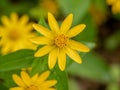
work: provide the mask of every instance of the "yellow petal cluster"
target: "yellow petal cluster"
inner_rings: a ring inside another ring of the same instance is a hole
[[[111,5],[112,7],[112,12],[115,14],[120,13],[120,0],[107,0],[108,5]]]
[[[22,49],[34,49],[36,48],[35,44],[32,43],[28,40],[31,38],[35,36],[35,34],[31,31],[33,30],[32,25],[34,23],[28,23],[29,17],[25,15],[20,18],[18,16],[16,13],[12,13],[10,16],[10,18],[6,16],[3,16],[1,19],[3,25],[0,25],[0,41],[1,53],[3,54],[7,54],[7,53]]]
[[[48,76],[49,78],[50,72],[50,71],[43,72],[41,75],[37,74],[35,74],[35,75],[31,77],[28,75],[29,74],[24,71],[21,71],[21,77],[17,76],[19,75],[13,74],[13,79],[14,81],[18,86],[10,88],[9,90],[56,90],[53,86],[58,82],[55,80],[47,80]]]
[[[80,64],[81,63],[82,63],[81,57],[80,56],[77,51],[82,52],[88,52],[90,49],[86,46],[81,43],[74,40],[72,38],[79,34],[79,33],[83,31],[86,26],[85,24],[80,24],[76,26],[71,28],[72,23],[73,19],[73,14],[69,14],[62,23],[60,27],[59,26],[56,20],[52,14],[50,13],[48,13],[48,23],[50,27],[51,30],[47,29],[47,28],[42,26],[42,25],[37,24],[33,24],[34,29],[43,35],[32,39],[31,40],[32,42],[39,45],[45,45],[37,51],[34,56],[36,57],[40,57],[45,55],[48,54],[49,54],[48,59],[48,65],[51,70],[55,65],[58,61],[58,64],[59,68],[63,71],[65,69],[66,63],[66,55],[67,55],[76,62]]]

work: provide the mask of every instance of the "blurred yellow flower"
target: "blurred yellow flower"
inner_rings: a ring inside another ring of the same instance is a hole
[[[23,71],[27,71],[30,72],[32,69],[32,67],[27,67],[29,68],[24,68],[20,69]]]
[[[56,89],[52,87],[58,82],[55,80],[47,80],[48,76],[49,78],[50,72],[48,71],[44,72],[40,75],[36,74],[32,77],[30,79],[30,76],[24,71],[22,71],[21,74],[21,79],[18,75],[14,74],[13,75],[13,79],[14,81],[18,86],[10,88],[9,90],[56,90]]]
[[[117,0],[106,0],[107,4],[110,5],[114,4]]]
[[[108,5],[111,5],[112,7],[112,12],[115,14],[120,13],[120,0],[107,0]]]
[[[25,15],[23,16],[19,19],[17,14],[16,13],[12,13],[10,18],[9,18],[6,16],[4,16],[1,18],[3,26],[2,24],[0,27],[0,34],[1,40],[0,38],[1,53],[3,54],[7,54],[7,53],[22,49],[34,49],[36,48],[35,44],[31,43],[29,40],[29,38],[33,37],[36,35],[31,31],[33,30],[32,25],[34,23],[28,23],[29,17]]]
[[[54,15],[58,15],[59,11],[59,8],[57,3],[56,0],[42,0],[40,4],[41,8],[45,11],[44,12],[46,16],[47,12],[50,12],[54,14]]]
[[[48,13],[48,22],[51,29],[52,30],[49,30],[46,28],[42,26],[37,24],[33,24],[33,27],[44,36],[40,36],[33,39],[31,41],[39,45],[46,45],[44,46],[37,51],[34,56],[36,57],[40,57],[45,55],[49,53],[48,62],[49,68],[52,69],[55,65],[57,61],[57,57],[58,58],[58,62],[59,68],[63,71],[65,69],[66,63],[66,54],[76,62],[78,63],[82,63],[81,59],[78,53],[77,52],[77,51],[84,52],[88,52],[89,50],[89,48],[81,43],[80,43],[76,41],[71,39],[72,38],[77,35],[81,32],[82,32],[86,25],[85,24],[81,24],[74,27],[70,29],[71,25],[72,25],[73,15],[74,14],[69,14],[66,18],[61,25],[61,27],[60,28],[56,20],[52,14],[50,13]]]

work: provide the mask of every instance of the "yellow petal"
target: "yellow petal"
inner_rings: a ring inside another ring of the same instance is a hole
[[[58,62],[59,68],[63,71],[64,71],[66,64],[66,56],[65,52],[61,49],[59,51],[58,58]]]
[[[49,89],[44,89],[47,90],[57,90],[54,88],[47,88]]]
[[[38,74],[35,74],[31,79],[32,82],[35,82],[37,79],[38,78]]]
[[[20,27],[23,27],[22,30],[24,34],[26,33],[28,34],[28,33],[32,33],[33,27],[32,27],[33,23],[29,23],[29,24],[27,24],[26,26],[22,25]],[[24,27],[23,26],[24,26]],[[24,28],[24,29],[23,29]]]
[[[39,45],[50,44],[50,39],[49,39],[45,37],[39,36],[40,37],[36,37],[29,40],[34,43]]]
[[[106,1],[108,5],[112,5],[117,1],[115,0],[106,0]]]
[[[49,53],[54,47],[52,46],[47,45],[43,47],[38,50],[34,55],[36,57],[40,57],[45,55]]]
[[[16,23],[18,21],[18,17],[17,13],[12,13],[11,16],[12,23]]]
[[[68,56],[76,62],[80,64],[82,63],[82,61],[79,55],[76,51],[71,49],[71,48],[66,47],[66,50],[65,50]]]
[[[4,27],[0,26],[0,37],[4,35],[4,31],[5,31]],[[1,39],[0,38],[0,40],[1,40]]]
[[[50,80],[46,81],[42,83],[41,82],[41,87],[45,87],[45,88],[54,86],[57,82],[56,80]]]
[[[56,48],[52,50],[49,55],[48,60],[48,64],[50,69],[52,69],[55,65],[57,60],[58,48]]]
[[[45,81],[49,76],[50,75],[50,71],[45,71],[47,72],[43,72],[38,78],[35,83],[38,85]]]
[[[20,43],[22,42],[14,42],[12,47],[10,48],[12,49],[11,52],[12,52],[16,51],[20,49],[24,49],[25,47],[24,42]]]
[[[33,24],[33,26],[35,29],[36,30],[40,33],[46,37],[54,39],[53,38],[53,36],[51,31],[44,27],[38,24]]]
[[[39,85],[39,90],[57,90],[55,88],[51,88],[41,87]]]
[[[59,32],[59,27],[57,22],[53,15],[50,13],[48,13],[48,22],[51,29],[52,30],[57,33]]]
[[[69,40],[69,44],[70,48],[71,48],[78,51],[83,52],[89,52],[90,50],[87,46],[83,45],[83,44],[73,40]]]
[[[14,87],[12,88],[8,89],[10,90],[24,90],[24,88],[22,87]]]
[[[13,47],[11,43],[7,43],[4,45],[3,46],[1,49],[1,53],[3,54],[6,54],[10,52],[11,52],[12,47]]]
[[[5,26],[10,27],[11,23],[8,17],[6,16],[2,16],[1,19],[2,22]]]
[[[31,81],[29,75],[24,71],[21,72],[21,77],[24,82],[27,86],[30,86],[31,85]]]
[[[14,74],[13,73],[13,77],[12,75],[13,79],[17,85],[21,87],[25,87],[26,86],[23,81],[20,77]]]
[[[21,17],[19,21],[19,23],[22,27],[22,25],[26,25],[29,20],[29,17],[26,15],[25,15]]]
[[[65,33],[70,29],[72,22],[73,18],[73,14],[69,14],[65,19],[61,25],[61,29],[60,27],[61,32]]]
[[[67,32],[67,36],[69,37],[73,37],[77,35],[81,32],[83,31],[86,26],[85,24],[82,24],[78,25],[74,27]]]

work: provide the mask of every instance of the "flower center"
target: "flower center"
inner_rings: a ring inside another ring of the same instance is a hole
[[[17,31],[14,30],[10,32],[8,36],[9,39],[14,41],[15,40],[19,40],[17,39],[21,36],[20,35]]]
[[[34,86],[31,86],[26,89],[27,90],[39,90],[38,87]]]
[[[60,48],[61,48],[67,45],[68,39],[69,41],[68,37],[67,37],[63,34],[59,35],[55,38],[54,42],[55,44],[55,45],[59,47]]]

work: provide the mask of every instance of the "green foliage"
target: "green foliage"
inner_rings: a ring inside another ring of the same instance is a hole
[[[15,52],[2,56],[0,56],[0,72],[2,72],[12,70],[19,69],[25,67],[23,68],[28,67],[29,67],[34,59],[33,55],[34,51],[30,50],[22,50]]]
[[[70,79],[69,82],[69,90],[83,90],[79,88],[77,83],[74,79]]]
[[[98,55],[94,53],[91,52],[87,54],[83,57],[83,63],[80,65],[76,63],[74,63],[70,66],[69,66],[67,70],[70,74],[74,75],[78,75],[84,77],[84,78],[88,78],[92,80],[95,80],[99,82],[107,82],[111,81],[111,77],[109,72],[109,68],[107,64],[105,63],[103,58],[102,58]]]
[[[111,37],[106,38],[104,45],[107,50],[112,50],[110,51],[117,49],[120,45],[120,30],[117,31],[117,32],[110,36]]]
[[[55,68],[55,69],[51,71],[51,78],[55,79],[59,82],[58,83],[56,86],[57,90],[69,90],[68,85],[68,80],[67,73],[65,71],[61,71],[58,67],[57,64]]]
[[[0,83],[0,89],[3,90],[8,90],[8,88],[7,88],[3,85]]]
[[[79,22],[82,21],[83,18],[86,14],[89,9],[90,4],[90,0],[74,0],[76,1],[72,0],[67,1],[69,0],[58,0],[59,5],[61,8],[62,12],[66,15],[70,14],[68,13],[73,13],[74,17],[73,25],[75,25]]]

